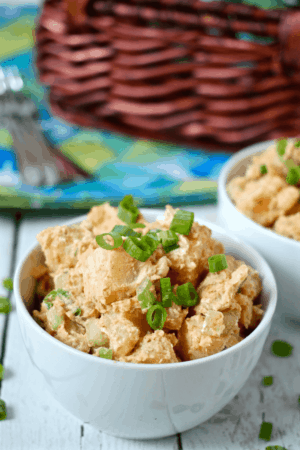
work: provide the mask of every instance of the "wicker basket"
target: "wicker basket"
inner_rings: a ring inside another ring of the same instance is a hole
[[[36,33],[37,65],[41,82],[50,86],[50,102],[53,113],[77,125],[125,133],[136,137],[180,143],[192,147],[203,145],[213,148],[238,149],[253,142],[285,136],[300,136],[300,9],[278,10],[264,10],[246,5],[222,2],[209,3],[196,0],[78,0],[76,5],[72,0],[45,0]]]

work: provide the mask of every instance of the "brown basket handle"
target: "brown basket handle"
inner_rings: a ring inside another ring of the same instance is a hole
[[[86,14],[85,9],[89,0],[63,0],[65,8],[68,14],[70,19],[73,24],[80,25],[84,23],[86,19]]]

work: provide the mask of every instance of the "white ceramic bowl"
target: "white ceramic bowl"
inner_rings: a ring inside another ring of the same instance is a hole
[[[17,310],[22,336],[31,360],[44,377],[47,387],[60,404],[81,420],[89,423],[103,432],[120,437],[134,439],[160,438],[188,430],[207,420],[225,406],[239,391],[255,366],[260,356],[269,331],[277,300],[277,292],[275,279],[267,263],[256,251],[241,242],[215,225],[198,219],[198,222],[211,228],[215,237],[224,243],[227,253],[244,260],[260,272],[263,285],[262,302],[265,313],[259,326],[246,338],[235,346],[220,353],[206,358],[187,362],[159,365],[137,364],[106,360],[81,352],[62,343],[45,332],[33,319],[30,314],[33,308],[32,299],[34,281],[30,274],[32,267],[44,259],[40,247],[36,242],[19,263],[15,276],[14,285]],[[146,219],[152,222],[158,217],[150,211],[143,210]]]
[[[280,235],[258,224],[238,211],[226,191],[226,186],[234,177],[244,175],[247,167],[254,156],[264,151],[269,146],[275,141],[268,141],[262,143],[256,144],[245,149],[232,156],[222,169],[218,182],[218,217],[220,225],[226,229],[231,231],[234,235],[253,246],[267,261],[270,265],[275,276],[278,288],[278,312],[282,317],[283,322],[286,316],[291,316],[294,318],[300,318],[300,242]]]

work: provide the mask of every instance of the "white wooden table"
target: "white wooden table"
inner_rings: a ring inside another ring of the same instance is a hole
[[[13,310],[8,316],[0,315],[0,361],[7,370],[0,386],[0,396],[7,404],[7,419],[0,422],[0,450],[173,450],[192,450],[196,449],[215,450],[263,450],[269,445],[280,445],[289,450],[300,450],[300,407],[297,402],[300,392],[300,323],[289,321],[284,325],[280,324],[279,317],[276,316],[262,356],[257,366],[240,392],[231,402],[210,420],[194,429],[176,436],[159,440],[141,441],[132,441],[116,438],[97,431],[90,426],[80,422],[53,400],[45,390],[42,377],[32,365],[22,341],[15,309],[13,305]],[[60,212],[55,216],[41,218],[26,214],[17,222],[13,214],[0,213],[0,280],[13,275],[19,259],[34,241],[37,233],[46,227],[56,225],[68,220],[69,216],[61,217]],[[288,358],[277,358],[270,354],[270,343],[276,339],[286,340],[294,346],[293,355]],[[274,423],[271,442],[259,441],[258,436],[262,419]],[[203,219],[216,221],[216,206],[202,206],[188,209],[198,213]],[[263,387],[261,383],[263,376],[274,375],[273,386]],[[1,286],[0,297],[7,294]],[[14,306],[13,295],[11,301]]]

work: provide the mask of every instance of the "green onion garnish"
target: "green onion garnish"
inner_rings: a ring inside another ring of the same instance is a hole
[[[188,235],[190,232],[194,219],[194,214],[195,213],[186,211],[180,210],[178,210],[175,214],[172,221],[170,226],[170,230],[184,235]]]
[[[108,233],[104,233],[96,236],[96,241],[99,246],[104,249],[108,250],[112,250],[118,248],[122,245],[123,241],[123,240],[120,234],[117,233],[112,231],[113,232]],[[113,240],[114,244],[112,245],[107,242],[104,238],[106,236],[110,236]]]
[[[153,230],[149,230],[146,235],[147,235],[151,237],[159,242],[160,242],[159,233],[162,230],[156,229],[151,229]]]
[[[131,224],[135,223],[139,215],[139,211],[135,204],[134,200],[132,196],[133,195],[126,195],[122,200],[119,205],[118,208],[118,216],[123,222]]]
[[[53,307],[53,303],[44,299],[43,302],[45,303],[48,310],[52,307]]]
[[[6,405],[4,401],[0,399],[0,421],[6,419],[7,414],[6,413]]]
[[[3,280],[2,284],[5,289],[9,291],[13,291],[13,282],[12,278],[8,277]]]
[[[300,176],[300,170],[298,170],[295,168],[290,168],[287,175],[286,180],[287,183],[291,185],[294,185],[298,183]]]
[[[141,235],[142,234],[135,231],[130,227],[125,225],[117,225],[113,228],[112,232],[118,233],[119,235],[124,236],[129,236],[140,237]]]
[[[177,243],[179,239],[177,235],[174,231],[170,230],[165,230],[167,231],[161,231],[158,233],[158,237],[162,244],[163,248],[167,254],[168,252],[180,247],[177,244]]]
[[[176,297],[174,293],[172,292],[172,288],[170,278],[166,277],[168,278],[161,278],[160,280],[161,300],[162,306],[166,308],[167,307],[171,307],[172,305],[172,301],[176,302],[175,301]]]
[[[79,307],[75,310],[74,315],[76,316],[80,316],[82,312],[81,308]]]
[[[263,378],[262,383],[265,386],[271,386],[273,383],[273,377],[271,376],[267,376]]]
[[[0,297],[0,313],[8,314],[11,310],[11,305],[9,299],[5,297]]]
[[[288,141],[287,139],[282,139],[277,142],[277,151],[278,155],[282,157],[285,153],[286,148]]]
[[[264,449],[267,450],[287,450],[287,449],[279,445],[275,445],[273,446],[268,446]]]
[[[209,272],[213,273],[218,272],[227,268],[228,266],[225,254],[216,254],[218,255],[214,255],[208,258],[209,270]]]
[[[0,363],[0,380],[3,379],[4,373],[4,368]]]
[[[194,306],[198,303],[199,297],[196,290],[190,281],[178,287],[176,292],[178,304],[184,306]]]
[[[265,440],[268,441],[271,439],[272,430],[273,426],[272,423],[266,422],[262,422],[259,435],[259,439]]]
[[[127,225],[131,228],[135,229],[136,228],[145,228],[146,226],[145,224],[141,223],[127,223]]]
[[[55,300],[56,296],[59,296],[59,298],[63,297],[70,298],[70,296],[69,292],[63,289],[60,288],[56,290],[53,290],[49,293],[48,293],[44,299],[44,302],[46,299],[46,303],[49,300]]]
[[[152,285],[151,281],[147,278],[146,278],[137,289],[137,296],[140,303],[141,309],[144,309],[149,307],[155,304],[156,300],[155,296],[154,295],[150,290],[150,288]]]
[[[260,168],[260,173],[263,174],[267,174],[268,170],[267,171],[267,166],[265,165],[261,165]]]
[[[300,148],[300,140],[299,140],[295,142],[294,147],[299,148]]]
[[[131,256],[139,261],[144,262],[149,258],[157,247],[159,243],[149,236],[144,236],[140,239],[133,237],[129,236],[123,243],[123,247],[126,252]]]
[[[167,317],[167,313],[165,308],[161,305],[160,304],[156,304],[151,307],[150,308],[147,312],[146,317],[148,323],[152,329],[157,330],[161,330],[163,327]]]
[[[279,340],[272,342],[271,350],[273,354],[274,355],[280,357],[287,357],[291,355],[292,353],[293,347],[288,343],[284,341]]]
[[[108,359],[112,359],[113,355],[113,353],[112,349],[108,349],[103,347],[99,349],[98,356],[102,358]]]

